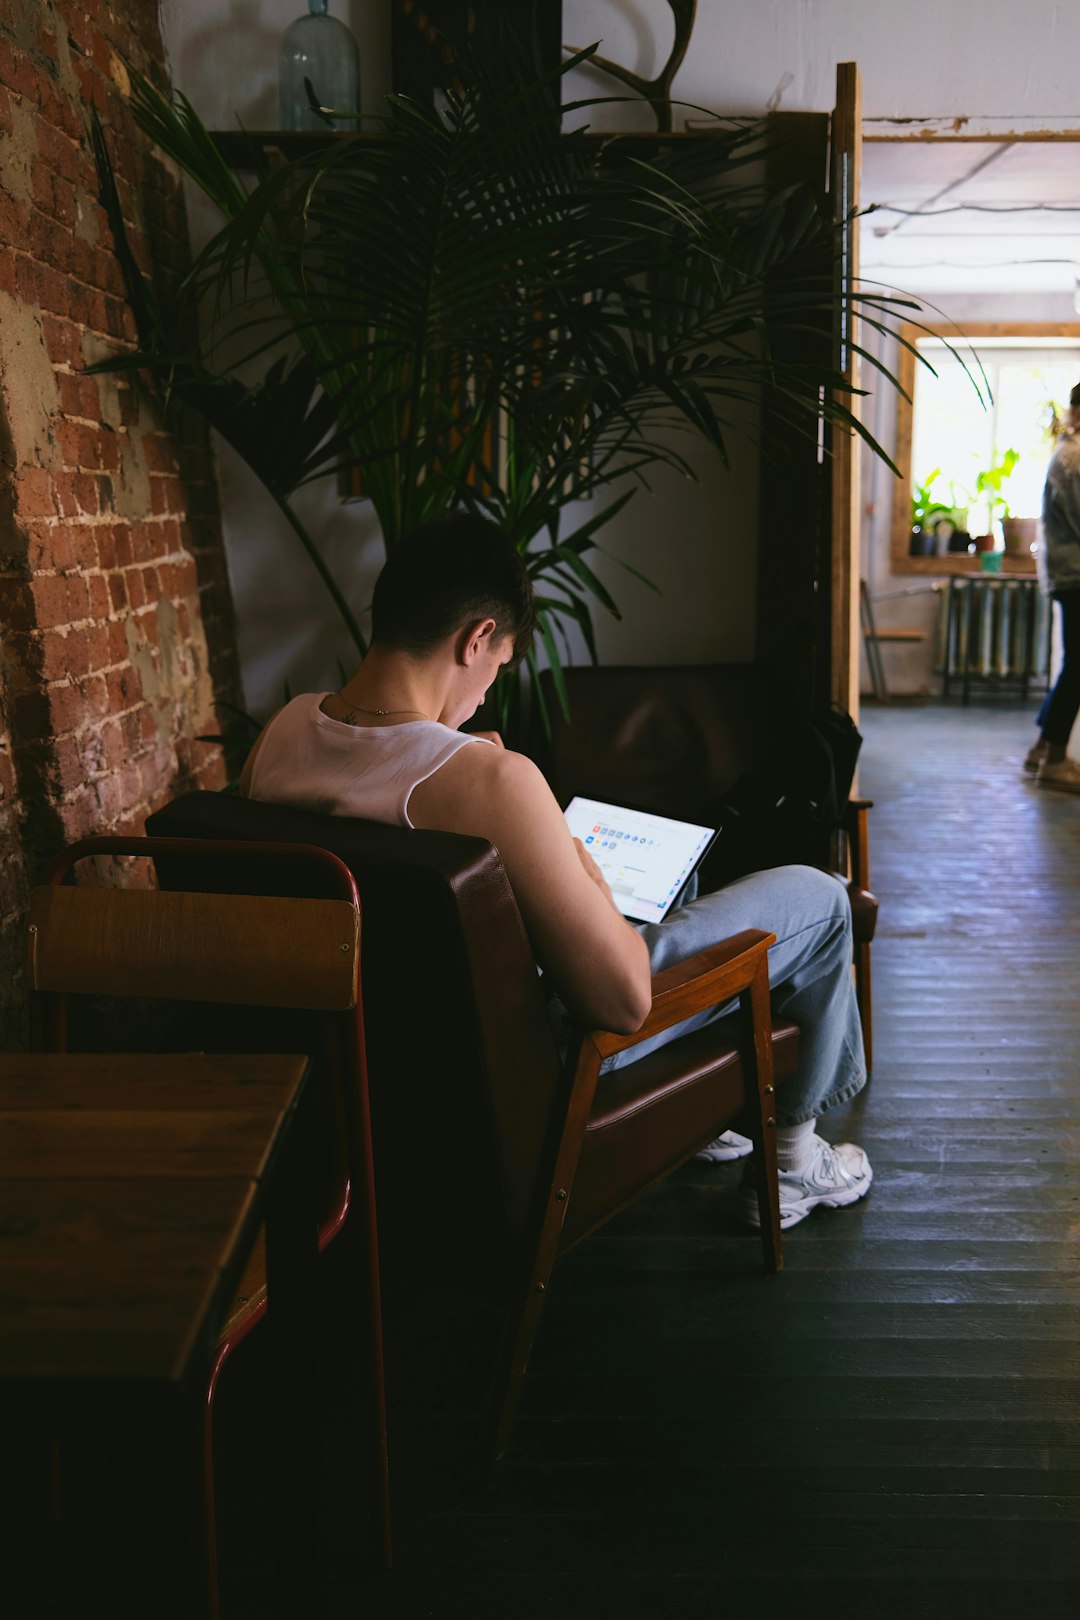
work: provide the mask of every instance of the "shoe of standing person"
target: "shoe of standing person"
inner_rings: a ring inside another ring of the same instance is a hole
[[[1047,757],[1048,745],[1043,739],[1039,739],[1029,750],[1023,762],[1023,771],[1028,774],[1035,775]]]
[[[1039,766],[1035,779],[1036,786],[1074,793],[1080,793],[1080,767],[1071,759],[1067,757],[1052,763],[1045,761]]]

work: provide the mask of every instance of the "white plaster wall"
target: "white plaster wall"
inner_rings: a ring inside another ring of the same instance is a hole
[[[869,127],[916,119],[940,128],[959,118],[967,132],[1074,128],[1074,67],[1080,35],[1080,11],[1057,0],[1042,5],[1036,29],[1026,29],[1018,72],[1015,15],[962,0],[909,0],[902,12],[877,0],[700,0],[690,53],[675,86],[677,97],[721,113],[760,113],[771,105],[794,111],[831,108],[837,60],[859,61]],[[757,457],[751,446],[734,446],[734,469],[727,474],[701,454],[701,483],[658,474],[652,495],[640,494],[605,536],[606,549],[649,574],[664,592],[658,599],[610,560],[600,570],[625,610],[621,623],[598,615],[598,641],[604,662],[688,662],[750,656],[755,608]],[[220,455],[224,527],[240,627],[240,647],[249,709],[262,715],[279,701],[286,680],[293,691],[337,682],[337,668],[353,656],[316,576],[269,500],[234,458]],[[174,79],[211,127],[274,125],[277,43],[304,0],[160,0],[162,27]],[[673,32],[664,0],[564,0],[564,40],[580,44],[602,39],[604,52],[645,75],[655,72]],[[382,553],[369,507],[341,505],[333,488],[323,485],[304,492],[303,513],[357,607],[364,608]],[[361,45],[363,108],[375,112],[389,87],[389,0],[331,0],[331,12],[349,24]],[[566,94],[606,94],[619,88],[596,72],[575,73]],[[649,118],[636,108],[608,108],[604,121],[611,127],[649,127]],[[192,232],[199,240],[210,224],[196,209]]]
[[[699,0],[691,48],[674,85],[680,99],[721,113],[758,114],[777,98],[785,110],[825,110],[832,107],[836,62],[854,60],[860,65],[865,119],[871,127],[886,121],[960,121],[964,132],[1072,128],[1080,126],[1075,89],[1075,67],[1080,39],[1080,14],[1072,0],[1047,0],[1023,21],[1015,7],[989,5],[978,0],[908,0],[900,7],[888,0]],[[563,0],[564,40],[581,45],[602,38],[604,54],[647,76],[665,56],[672,29],[665,0]]]

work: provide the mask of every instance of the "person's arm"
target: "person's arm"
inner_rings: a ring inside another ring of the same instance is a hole
[[[651,973],[646,943],[615,907],[608,887],[594,861],[574,839],[542,773],[527,757],[507,751],[464,749],[429,781],[418,786],[409,801],[413,824],[485,837],[499,850],[540,965],[553,977],[565,1006],[583,1023],[627,1034],[637,1031],[651,1007]]]

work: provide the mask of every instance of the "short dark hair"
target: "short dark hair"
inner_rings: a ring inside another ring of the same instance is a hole
[[[1075,408],[1080,407],[1080,383],[1072,388],[1069,401],[1070,407]]]
[[[372,604],[372,641],[416,653],[429,652],[454,631],[489,617],[495,620],[497,635],[513,635],[515,662],[525,655],[536,627],[531,582],[520,553],[496,523],[472,513],[459,511],[424,524],[394,546],[376,582]]]

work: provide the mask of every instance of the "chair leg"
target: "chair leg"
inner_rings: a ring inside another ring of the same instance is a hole
[[[771,1273],[782,1269],[783,1263],[776,1142],[775,1091],[772,1055],[772,1040],[767,959],[763,956],[750,988],[739,997],[752,1032],[752,1039],[744,1059],[752,1135],[755,1145],[753,1163],[765,1268]]]
[[[566,1115],[544,1201],[534,1212],[521,1250],[516,1299],[512,1294],[509,1319],[500,1349],[497,1370],[482,1441],[482,1461],[489,1465],[498,1461],[506,1450],[550,1277],[559,1251],[559,1246],[602,1059],[593,1041],[585,1037],[573,1061]]]
[[[492,1465],[500,1461],[507,1447],[519,1404],[525,1376],[546,1294],[550,1273],[546,1278],[532,1278],[519,1308],[512,1307],[499,1350],[498,1364],[482,1440],[481,1457],[485,1464]]]
[[[868,1074],[873,1070],[871,950],[868,942],[857,946],[855,952],[855,975],[856,995],[862,1031],[865,1058]]]

